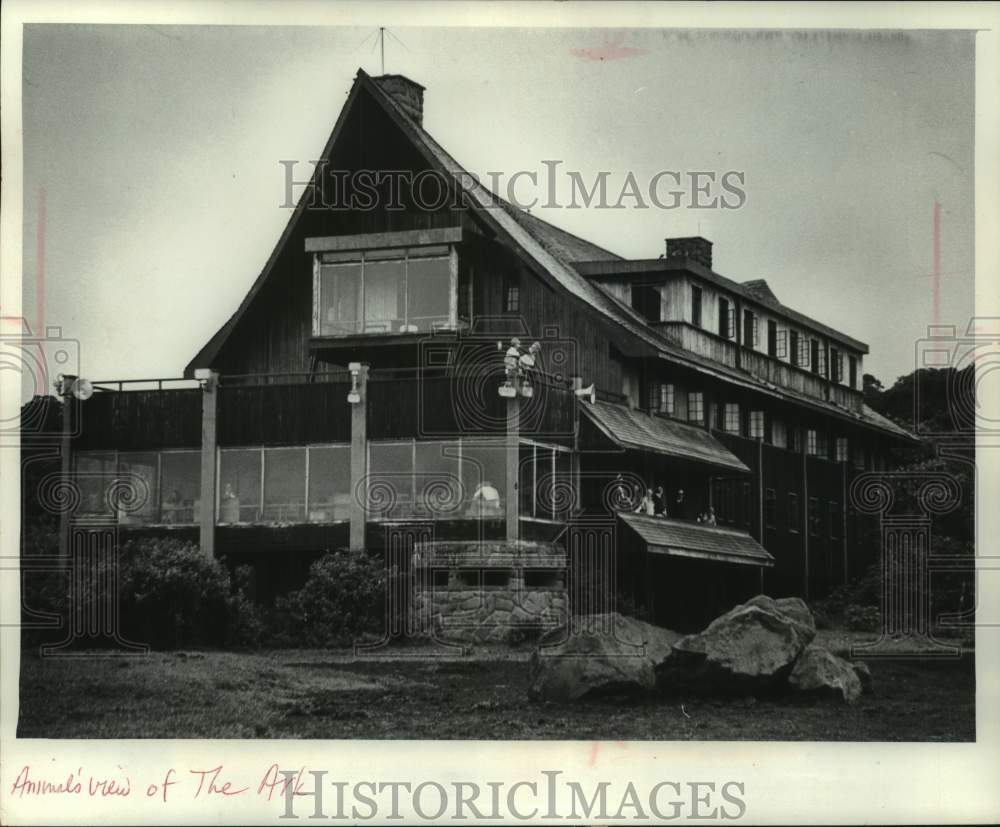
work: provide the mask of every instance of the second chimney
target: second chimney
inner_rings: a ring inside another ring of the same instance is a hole
[[[699,236],[693,237],[669,238],[665,239],[666,244],[665,255],[666,259],[677,258],[689,258],[711,269],[712,265],[712,242]]]
[[[383,75],[372,78],[405,112],[408,116],[422,127],[423,99],[424,87],[402,75]]]

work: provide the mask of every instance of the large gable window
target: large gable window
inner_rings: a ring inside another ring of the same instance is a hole
[[[455,253],[447,244],[351,251],[322,252],[317,255],[314,277],[314,335],[327,336],[428,332],[455,327],[457,320],[457,270]]]

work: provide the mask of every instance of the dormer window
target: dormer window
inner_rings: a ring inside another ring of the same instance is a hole
[[[504,279],[504,312],[509,313],[516,313],[520,311],[520,285],[516,276],[508,274]]]
[[[631,288],[631,306],[649,322],[661,322],[661,296],[660,287],[653,285],[634,284]]]
[[[452,244],[421,243],[415,233],[388,233],[369,236],[354,236],[307,240],[307,251],[315,252],[313,288],[313,336],[334,337],[367,334],[421,333],[457,327],[459,318],[459,276],[457,254]],[[398,242],[395,236],[405,236],[405,243],[412,240],[419,243],[408,246],[374,246],[380,241]],[[467,308],[462,307],[461,315],[465,317]],[[364,244],[369,241],[374,242],[370,248]]]
[[[702,290],[699,286],[692,285],[692,304],[691,308],[692,324],[697,327],[701,327],[702,321]]]

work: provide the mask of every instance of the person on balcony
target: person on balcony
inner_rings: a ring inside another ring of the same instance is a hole
[[[655,490],[653,496],[654,516],[667,517],[666,496],[662,485],[658,485]]]
[[[652,487],[648,487],[639,504],[635,511],[635,512],[649,516],[654,516],[655,511],[654,498],[654,492]]]
[[[688,518],[688,502],[685,500],[683,488],[678,490],[672,509],[675,518],[683,520]]]

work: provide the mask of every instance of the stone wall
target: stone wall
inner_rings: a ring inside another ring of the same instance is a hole
[[[412,605],[416,626],[437,639],[452,642],[514,644],[536,637],[544,631],[568,620],[567,578],[567,555],[557,544],[537,542],[516,542],[439,541],[418,545],[413,556],[414,592]]]

